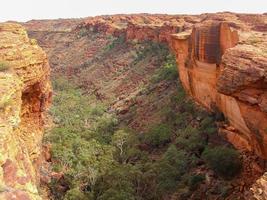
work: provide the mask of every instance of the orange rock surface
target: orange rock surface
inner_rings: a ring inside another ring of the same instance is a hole
[[[34,200],[41,199],[38,193],[37,187],[38,181],[38,170],[37,162],[40,154],[41,142],[43,136],[44,112],[49,105],[51,100],[51,88],[49,80],[49,66],[46,55],[34,40],[29,39],[26,32],[21,25],[6,23],[0,24],[0,60],[2,68],[0,70],[0,141],[0,191],[0,199]]]
[[[242,146],[240,142],[244,140],[248,142],[242,142],[245,148],[254,151],[262,157],[267,158],[266,138],[267,120],[267,114],[264,110],[265,94],[266,83],[265,80],[267,63],[266,54],[260,47],[244,44],[238,44],[238,36],[236,31],[231,31],[230,27],[224,22],[217,23],[211,22],[194,28],[191,34],[186,35],[182,33],[173,36],[173,47],[176,53],[180,77],[185,89],[195,100],[210,110],[218,110],[222,112],[236,130],[236,135],[227,137],[234,145],[238,147]]]

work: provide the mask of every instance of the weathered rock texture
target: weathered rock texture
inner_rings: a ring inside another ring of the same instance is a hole
[[[38,194],[37,186],[38,182],[38,159],[40,154],[41,142],[43,136],[44,112],[50,103],[51,93],[51,89],[49,79],[49,66],[46,55],[36,43],[34,40],[30,40],[21,25],[6,23],[0,24],[0,60],[2,67],[4,64],[8,68],[0,70],[0,163],[0,199],[15,200],[34,200],[41,199]]]
[[[222,112],[229,121],[230,127],[226,135],[230,142],[240,149],[247,149],[254,152],[263,158],[267,158],[267,141],[266,137],[267,123],[267,103],[265,91],[266,86],[266,70],[267,66],[266,53],[266,46],[267,39],[264,27],[267,25],[267,17],[264,15],[257,15],[226,13],[219,13],[215,14],[205,14],[197,16],[177,15],[172,16],[166,15],[130,15],[132,16],[118,15],[85,19],[81,27],[103,32],[117,36],[122,35],[128,40],[151,41],[168,43],[175,54],[177,59],[179,75],[185,89],[196,101],[204,106],[211,111]]]
[[[180,33],[173,36],[173,47],[176,53],[177,61],[179,65],[179,70],[180,78],[187,92],[198,102],[210,110],[221,111],[228,120],[230,125],[234,127],[233,132],[229,132],[226,136],[237,148],[245,148],[254,151],[262,157],[267,158],[266,140],[267,120],[266,106],[264,102],[266,102],[266,77],[267,61],[266,54],[262,48],[246,44],[238,44],[238,36],[236,31],[232,31],[226,22],[211,22],[194,28],[191,34]]]
[[[267,54],[266,50],[267,44],[267,37],[266,33],[267,21],[267,15],[238,14],[225,12],[226,13],[206,14],[190,16],[186,15],[148,15],[144,14],[138,15],[125,15],[103,16],[83,19],[77,27],[72,30],[72,32],[85,29],[96,32],[103,32],[108,35],[119,36],[123,36],[128,40],[149,40],[168,43],[175,54],[177,59],[179,75],[185,90],[200,104],[211,111],[223,113],[229,123],[225,131],[222,131],[231,143],[240,149],[245,149],[251,151],[264,158],[267,158],[267,105],[266,82]],[[35,24],[30,23],[26,24],[28,28],[39,41],[49,41],[45,35],[39,32]],[[52,48],[48,47],[48,52],[51,52]],[[267,199],[267,197],[262,197],[262,199]],[[57,63],[56,59],[52,59]]]
[[[254,194],[254,199],[259,200],[266,200],[267,198],[267,173],[266,173],[259,179],[258,179],[251,189],[251,190]]]

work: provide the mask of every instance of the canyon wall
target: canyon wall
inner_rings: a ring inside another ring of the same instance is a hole
[[[38,183],[38,160],[40,156],[44,122],[44,112],[49,105],[51,100],[51,88],[49,80],[49,66],[46,55],[34,40],[29,39],[26,32],[21,25],[6,23],[0,24],[0,117],[0,186],[0,199],[29,200],[36,200],[41,199],[38,193],[37,187]]]
[[[267,140],[266,135],[267,131],[266,94],[266,75],[267,59],[263,49],[254,47],[255,46],[244,44],[238,44],[238,35],[236,31],[232,31],[227,23],[211,21],[194,27],[191,33],[181,33],[173,35],[173,39],[172,44],[177,60],[180,79],[187,92],[199,103],[208,109],[218,112],[222,112],[229,122],[230,127],[226,128],[225,135],[229,141],[239,149],[247,149],[254,152],[261,157],[267,158]]]
[[[163,16],[165,15],[146,16],[134,15],[130,16],[116,15],[118,16],[99,17],[87,19],[80,27],[103,32],[117,36],[122,35],[128,40],[163,42],[168,44],[174,53],[176,57],[180,79],[187,93],[191,96],[200,104],[209,110],[223,113],[228,122],[228,126],[225,126],[222,132],[229,141],[237,148],[252,151],[263,158],[267,158],[267,140],[266,136],[267,130],[267,117],[266,72],[267,67],[266,54],[266,46],[267,38],[262,27],[266,27],[267,17],[263,15],[239,15],[231,13],[219,13],[217,14],[205,14],[198,16]]]

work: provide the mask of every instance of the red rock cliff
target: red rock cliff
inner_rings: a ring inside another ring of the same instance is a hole
[[[40,154],[41,142],[43,136],[44,112],[50,103],[51,95],[51,89],[49,79],[49,66],[46,55],[36,43],[34,40],[30,40],[22,26],[15,24],[4,23],[0,25],[0,110],[0,167],[0,199],[29,200],[34,200],[41,199],[38,193],[37,186],[38,182],[37,161]]]
[[[180,78],[185,89],[195,100],[210,110],[218,110],[222,112],[229,121],[229,124],[234,128],[227,132],[226,137],[238,148],[245,148],[254,151],[259,155],[265,158],[267,157],[266,133],[267,127],[266,99],[265,88],[267,87],[266,80],[267,59],[263,49],[251,45],[243,44],[238,44],[238,36],[236,31],[232,31],[227,23],[219,22],[209,22],[200,26],[196,26],[191,33],[181,33],[173,36],[172,46],[175,51],[177,60]]]

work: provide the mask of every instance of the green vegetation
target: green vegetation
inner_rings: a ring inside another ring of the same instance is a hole
[[[177,186],[183,175],[187,172],[188,172],[189,163],[189,159],[185,151],[181,150],[178,150],[175,145],[170,145],[170,146],[164,154],[162,160],[159,161],[158,166],[158,175],[157,179],[158,179],[157,191],[161,193],[162,195],[167,192],[174,191],[177,189]]]
[[[66,195],[69,199],[76,198],[77,193],[72,191],[82,190],[82,186],[93,187],[97,178],[104,173],[113,165],[114,161],[113,157],[114,147],[108,143],[111,141],[112,135],[118,121],[110,114],[106,112],[102,105],[91,105],[92,99],[82,94],[82,91],[72,85],[69,81],[62,78],[57,78],[54,83],[54,87],[57,93],[54,99],[54,105],[51,110],[51,113],[54,118],[57,125],[48,136],[47,140],[52,143],[52,154],[54,166],[54,171],[63,172],[64,174],[66,184],[71,188]],[[54,194],[58,197],[58,192],[54,190]],[[51,187],[54,189],[57,187]]]
[[[189,187],[191,191],[196,190],[199,185],[205,180],[205,176],[201,174],[195,174],[197,175],[192,175],[189,179]]]
[[[135,57],[134,63],[136,63],[144,59],[150,55],[156,55],[159,61],[164,61],[169,54],[169,50],[167,45],[159,43],[148,41],[145,42],[141,44],[137,52],[136,59]]]
[[[171,137],[172,135],[171,130],[169,126],[165,124],[159,124],[161,125],[157,125],[151,128],[149,132],[145,135],[145,142],[148,144],[153,146],[154,147],[159,147],[168,143],[171,141]]]
[[[176,80],[178,79],[178,75],[176,63],[174,55],[168,54],[170,55],[167,55],[162,67],[158,70],[157,74],[153,77],[152,76],[152,81],[155,83],[165,80],[170,81]]]
[[[90,30],[88,30],[84,27],[80,29],[78,33],[78,38],[84,37],[88,35],[89,32],[90,34]]]
[[[205,181],[205,174],[195,174],[199,166],[207,164],[219,175],[225,177],[235,176],[239,171],[241,166],[237,153],[232,149],[228,149],[224,147],[210,148],[210,138],[216,136],[217,128],[215,124],[216,114],[207,113],[196,106],[191,100],[187,98],[183,89],[177,78],[176,64],[174,57],[170,55],[166,46],[154,43],[148,42],[140,49],[134,62],[138,62],[152,54],[158,57],[159,68],[149,83],[153,85],[165,80],[168,84],[175,84],[177,91],[163,107],[160,114],[162,121],[147,128],[145,133],[140,134],[130,129],[126,126],[122,126],[116,116],[109,112],[107,107],[102,103],[98,102],[95,98],[76,86],[73,81],[60,77],[56,77],[53,83],[55,92],[54,103],[51,112],[56,125],[47,135],[46,142],[52,143],[52,155],[53,171],[64,173],[64,178],[52,180],[51,189],[55,199],[64,200],[158,200],[165,199],[177,191],[182,191],[181,198],[188,199],[192,193],[198,189],[201,183]],[[125,39],[117,38],[107,47],[108,51],[123,43]],[[227,195],[223,190],[220,194]]]
[[[125,37],[123,36],[119,36],[121,37],[118,37],[114,39],[113,40],[109,45],[107,45],[106,49],[105,47],[105,52],[108,51],[112,50],[113,49],[117,46],[121,45],[121,44],[125,43]]]
[[[241,168],[241,162],[239,158],[239,154],[233,149],[226,147],[219,147],[209,148],[210,147],[206,148],[203,154],[203,157],[208,163],[211,168],[220,175],[224,177],[229,179],[232,178],[240,172]]]
[[[4,62],[0,62],[0,72],[4,72],[9,70],[11,68],[8,64]]]

